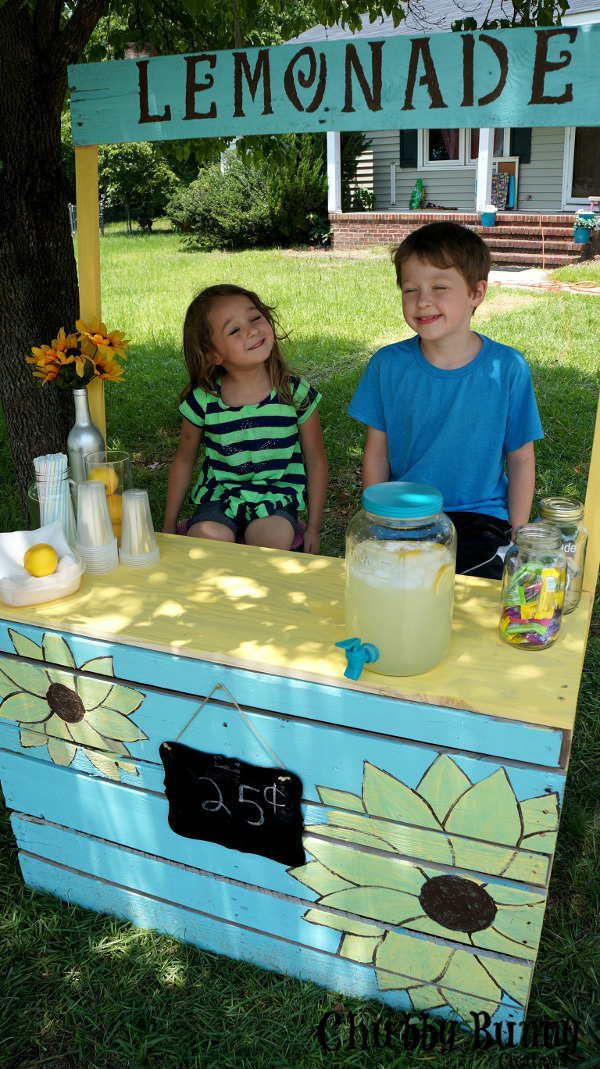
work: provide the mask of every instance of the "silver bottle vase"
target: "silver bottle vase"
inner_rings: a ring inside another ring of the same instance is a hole
[[[105,448],[104,438],[98,427],[92,422],[89,407],[87,388],[72,390],[75,407],[75,422],[67,438],[67,447],[71,477],[75,483],[81,483],[87,480],[84,458],[89,454]]]

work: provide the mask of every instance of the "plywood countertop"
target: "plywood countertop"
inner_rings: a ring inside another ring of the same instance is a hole
[[[590,614],[590,597],[585,593],[577,610],[565,618],[557,643],[549,650],[527,651],[509,646],[498,637],[500,583],[457,576],[452,644],[448,657],[429,673],[407,677],[389,677],[365,670],[357,683],[344,678],[345,656],[334,644],[344,638],[344,560],[160,535],[161,561],[151,568],[138,571],[121,567],[102,577],[83,576],[80,590],[73,596],[35,607],[19,608],[0,605],[2,619],[239,667],[437,705],[458,708],[569,730],[573,724]]]

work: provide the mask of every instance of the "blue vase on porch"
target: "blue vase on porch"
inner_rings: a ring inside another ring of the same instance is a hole
[[[590,239],[591,230],[589,228],[581,226],[574,226],[574,242],[579,244],[588,243]]]

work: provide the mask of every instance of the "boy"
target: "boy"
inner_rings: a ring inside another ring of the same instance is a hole
[[[504,553],[497,551],[509,545],[516,527],[529,521],[535,481],[534,441],[543,437],[529,369],[524,357],[516,350],[473,332],[470,317],[485,298],[490,262],[488,247],[476,233],[452,222],[429,223],[408,236],[393,252],[405,321],[417,333],[412,338],[384,347],[372,357],[361,379],[347,412],[368,427],[363,463],[363,487],[393,479],[431,484],[443,492],[444,510],[454,522],[458,535],[457,572],[489,578],[501,579]]]

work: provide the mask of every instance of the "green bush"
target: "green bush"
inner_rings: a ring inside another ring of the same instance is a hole
[[[270,161],[269,176],[271,210],[276,227],[283,239],[292,244],[305,243],[313,239],[314,217],[327,219],[327,181],[325,161],[325,139],[323,134],[299,134],[282,137],[281,149],[276,158]]]
[[[219,164],[214,164],[202,170],[197,180],[184,189],[180,189],[168,203],[166,213],[174,228],[183,235],[187,247],[240,249],[271,244],[276,233],[269,204],[269,187],[265,168],[246,167],[242,160],[230,153],[223,172]]]
[[[375,195],[372,191],[365,187],[358,187],[352,195],[350,210],[362,212],[375,210]]]
[[[99,183],[101,192],[106,195],[110,206],[118,205],[128,209],[131,217],[145,230],[150,231],[154,218],[164,215],[166,206],[178,184],[178,180],[164,159],[146,143],[108,146],[101,149],[99,156]]]

